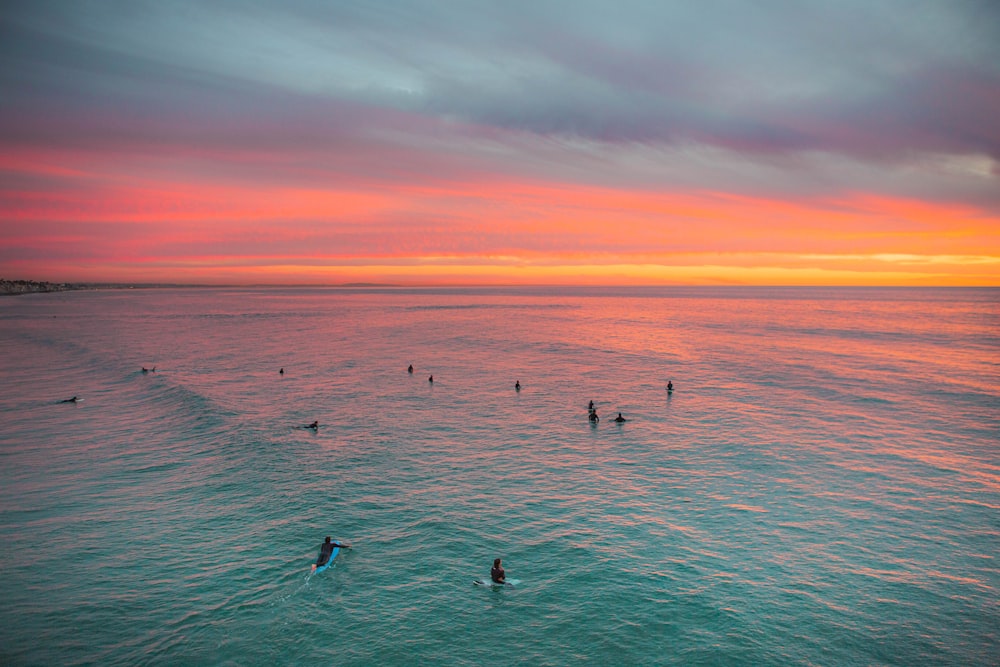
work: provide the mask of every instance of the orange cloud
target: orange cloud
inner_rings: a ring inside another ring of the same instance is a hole
[[[903,284],[1000,285],[1000,217],[969,205],[892,198],[861,192],[836,198],[784,200],[708,191],[654,191],[508,179],[424,182],[393,186],[359,179],[317,187],[172,180],[147,175],[73,168],[72,161],[8,154],[0,157],[0,168],[17,171],[24,181],[43,184],[0,191],[0,251],[10,275],[48,279],[183,282],[340,282],[344,281],[514,283]]]

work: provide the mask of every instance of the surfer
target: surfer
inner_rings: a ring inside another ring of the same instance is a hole
[[[627,419],[623,417],[621,413],[619,412],[617,417],[616,417],[614,421],[621,423],[627,421]]]
[[[515,390],[520,392],[521,386],[518,379],[515,384]]]
[[[318,420],[313,422],[309,425],[302,428],[317,430],[318,430]]]
[[[491,572],[491,579],[494,583],[501,584],[506,583],[505,575],[505,571],[502,566],[500,558],[495,558]]]
[[[600,421],[600,419],[597,413],[596,409],[592,409],[589,414],[589,420],[594,423],[596,423]]]
[[[73,397],[69,399],[65,399],[59,402],[62,403],[75,403],[79,400],[77,396],[73,396]]]
[[[279,375],[284,375],[284,370],[282,366],[279,371]]]
[[[593,400],[592,399],[589,403],[588,410],[592,413],[595,409]]]
[[[140,371],[144,374],[148,373],[149,371],[146,367],[142,367],[142,371]]]
[[[433,376],[432,374],[429,378],[429,383],[433,384],[434,380]]]
[[[334,548],[349,548],[350,545],[343,544],[339,542],[332,542],[330,536],[327,536],[324,542],[321,546],[320,552],[316,562],[312,566],[311,570],[314,571],[319,567],[325,565],[329,560]]]
[[[673,390],[673,386],[672,381],[670,381],[668,380],[667,390],[668,392],[672,392]]]
[[[410,364],[407,369],[409,374],[413,374],[414,370],[412,364]]]

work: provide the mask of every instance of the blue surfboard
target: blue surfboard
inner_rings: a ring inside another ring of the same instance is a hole
[[[476,579],[472,581],[475,586],[491,587],[495,589],[507,587],[508,588],[515,588],[521,581],[517,579],[507,579],[503,584],[494,582],[489,578],[482,579]]]

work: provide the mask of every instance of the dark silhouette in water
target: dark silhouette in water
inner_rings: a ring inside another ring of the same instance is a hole
[[[434,380],[433,376],[432,374],[429,378],[429,381],[432,385],[434,381]]]
[[[505,575],[505,571],[502,566],[502,562],[500,558],[496,558],[491,569],[491,579],[493,583],[502,584],[506,583]]]
[[[73,396],[73,397],[69,399],[65,399],[59,402],[62,403],[75,403],[79,400],[77,396]]]
[[[518,380],[515,384],[515,390],[520,392],[521,386]]]
[[[335,547],[344,548],[349,548],[349,545],[338,542],[332,542],[331,537],[327,536],[321,547],[320,553],[316,562],[312,566],[311,571],[315,571],[318,567],[326,564],[329,560]]]
[[[594,411],[594,403],[592,399],[589,403],[588,410],[590,411]]]
[[[623,417],[621,413],[619,412],[617,417],[616,417],[614,421],[621,423],[627,421],[627,419]]]
[[[302,426],[301,428],[308,429],[318,430],[318,421],[315,421],[310,424],[306,426]]]
[[[672,392],[673,390],[673,386],[672,381],[668,381],[667,390],[668,392]]]
[[[594,409],[590,411],[589,416],[589,420],[592,422],[596,423],[600,421],[600,419],[597,413],[596,409]]]
[[[414,370],[412,364],[410,364],[407,369],[409,374],[413,374]]]
[[[283,366],[281,369],[280,367],[279,373],[280,375],[284,375],[284,371]]]

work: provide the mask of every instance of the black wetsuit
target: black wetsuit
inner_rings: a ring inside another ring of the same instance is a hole
[[[505,570],[501,567],[495,567],[491,569],[491,578],[494,583],[500,584],[505,583]]]
[[[334,548],[340,546],[338,543],[331,542],[322,544],[320,554],[317,560],[316,564],[318,567],[326,564],[329,560]]]

